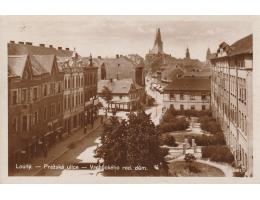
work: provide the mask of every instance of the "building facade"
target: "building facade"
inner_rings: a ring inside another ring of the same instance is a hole
[[[64,123],[63,125],[65,133],[70,134],[76,130],[83,127],[84,107],[84,71],[82,63],[80,62],[78,54],[75,51],[71,57],[59,57],[59,65],[64,73],[64,87],[63,100],[64,110],[63,117]]]
[[[169,108],[171,107],[177,110],[199,110],[197,111],[205,110],[209,110],[210,108],[210,79],[192,77],[190,78],[184,78],[176,79],[164,88],[163,97],[164,108]]]
[[[98,111],[99,107],[98,106],[99,102],[97,94],[98,80],[98,66],[94,65],[92,58],[92,56],[90,56],[89,62],[84,64],[84,110],[85,116],[84,120],[85,126],[85,128],[87,124],[91,124],[92,127],[94,122],[97,119],[98,115]]]
[[[252,83],[253,61],[253,36],[249,35],[230,45],[224,42],[220,44],[216,54],[211,58],[212,70],[212,81],[211,85],[212,95],[211,102],[213,115],[219,120],[224,131],[227,144],[229,147],[235,158],[236,166],[245,170],[247,176],[253,176],[253,148],[252,133],[253,135],[252,126],[253,126],[252,121]]]
[[[31,42],[22,42],[16,43],[12,40],[8,45],[8,118],[9,138],[8,142],[9,154],[9,169],[13,171],[15,164],[27,163],[32,159],[39,156],[46,156],[49,148],[57,142],[61,140],[63,136],[81,128],[85,127],[89,124],[93,125],[98,113],[97,82],[97,68],[93,65],[92,60],[86,63],[82,59],[75,51],[71,52],[67,47],[64,51],[61,47],[55,48],[51,45],[47,47],[43,43],[38,46],[33,46]]]
[[[63,113],[63,72],[59,70],[57,63],[57,59],[55,55],[8,55],[8,79],[9,83],[8,87],[9,97],[8,111],[9,143],[9,162],[11,169],[15,163],[19,164],[30,160],[39,155],[43,154],[44,149],[48,148],[54,144],[59,139],[61,132]]]

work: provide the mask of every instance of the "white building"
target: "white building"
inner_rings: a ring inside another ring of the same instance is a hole
[[[175,79],[174,81],[164,88],[163,97],[163,102],[165,107],[167,108],[172,107],[177,110],[206,110],[210,109],[210,78],[206,78],[188,77],[190,78],[185,78]]]
[[[253,60],[253,36],[249,35],[230,45],[224,42],[220,44],[216,54],[211,56],[212,70],[211,93],[212,98],[211,99],[212,113],[220,122],[225,134],[226,141],[235,158],[237,167],[243,167],[246,171],[246,176],[252,176],[253,171],[252,167],[253,165],[252,120],[252,82]]]
[[[129,111],[136,110],[142,103],[142,102],[144,95],[144,88],[140,86],[131,79],[118,79],[120,80],[115,79],[112,79],[108,80],[100,80],[98,83],[98,95],[102,97],[102,94],[105,87],[111,92],[112,99],[109,103],[109,109],[116,109],[119,111]],[[105,103],[103,100],[103,104]]]

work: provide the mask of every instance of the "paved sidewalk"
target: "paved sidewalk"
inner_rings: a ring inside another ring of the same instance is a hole
[[[76,143],[80,141],[87,136],[92,133],[98,128],[102,125],[101,122],[101,118],[99,118],[95,121],[93,129],[90,124],[87,127],[87,132],[85,135],[83,128],[78,130],[74,132],[69,136],[65,136],[62,141],[59,142],[49,149],[47,157],[41,156],[37,158],[36,158],[29,164],[32,164],[32,169],[30,170],[20,170],[14,173],[9,174],[12,176],[34,176],[38,174],[42,169],[43,171],[43,165],[52,163],[68,151],[71,149],[67,147],[72,143]],[[105,123],[105,118],[104,121]]]

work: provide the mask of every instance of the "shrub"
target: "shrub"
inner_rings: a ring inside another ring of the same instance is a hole
[[[217,145],[226,145],[225,139],[223,133],[216,133],[218,134],[208,136],[206,135],[198,135],[190,136],[188,137],[190,144],[192,139],[195,139],[195,141],[198,146],[202,146]]]
[[[234,162],[234,157],[232,153],[230,152],[229,148],[225,145],[218,146],[212,145],[208,146],[206,146],[202,148],[202,158],[208,158],[212,161],[219,162],[223,162],[231,164]]]
[[[211,111],[209,110],[202,111],[192,110],[175,110],[174,108],[170,108],[166,111],[169,112],[172,116],[183,115],[189,117],[198,117],[207,116],[211,117],[212,115],[211,116]]]
[[[160,131],[161,133],[166,132],[175,131],[186,130],[189,126],[189,124],[185,118],[175,118],[171,119],[168,119],[162,122],[161,121],[160,127],[159,125]]]
[[[174,136],[168,135],[167,134],[166,138],[163,139],[163,144],[170,146],[172,146],[176,147],[177,145],[176,141]]]
[[[208,116],[204,116],[200,118],[199,121],[201,124],[201,129],[205,131],[209,132],[213,134],[217,134],[215,133],[223,131],[221,129],[221,128],[220,124],[213,118]]]

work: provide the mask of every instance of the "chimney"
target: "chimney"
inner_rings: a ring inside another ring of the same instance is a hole
[[[45,44],[40,44],[40,47],[45,47]]]
[[[11,44],[15,44],[15,41],[13,40],[10,41]]]
[[[32,42],[27,42],[24,44],[32,46]]]
[[[102,59],[102,57],[100,56],[98,56],[98,59]]]
[[[119,58],[119,54],[116,54],[116,58]]]
[[[117,75],[117,80],[119,80],[119,70],[120,64],[118,64]]]
[[[58,50],[62,50],[62,47],[58,47]]]
[[[24,42],[20,41],[19,40],[19,44],[24,44]]]
[[[68,51],[71,49],[67,48],[65,49]]]
[[[49,45],[49,48],[53,48],[53,45]]]

